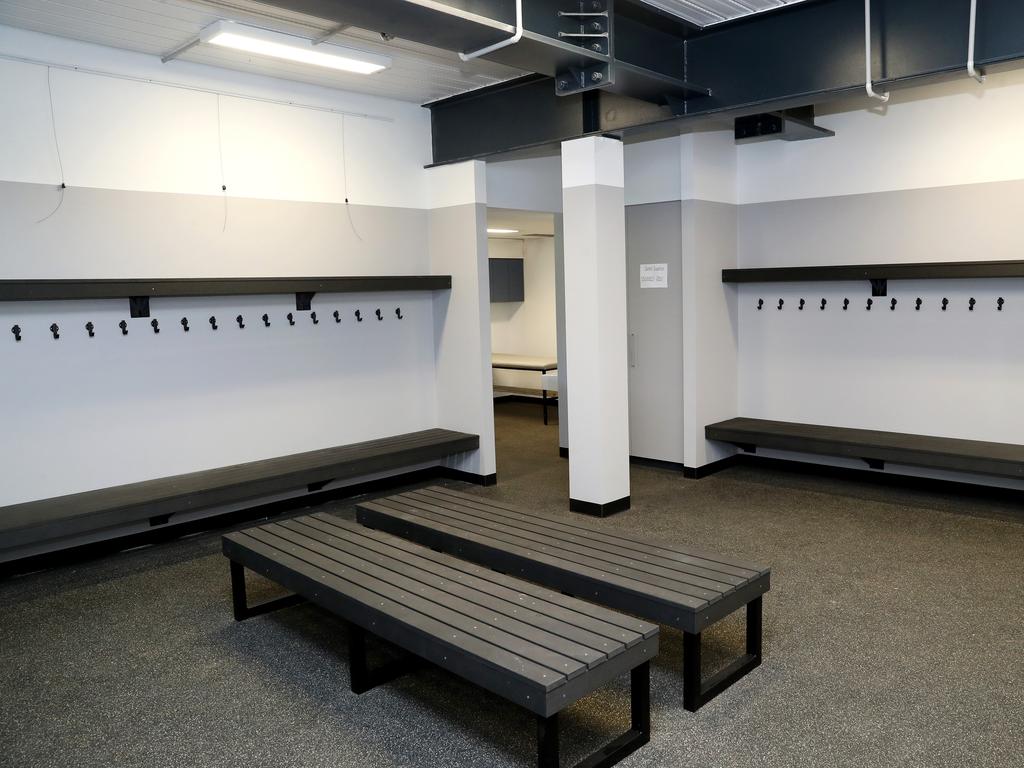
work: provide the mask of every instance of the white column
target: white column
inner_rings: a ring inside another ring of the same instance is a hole
[[[430,208],[428,212],[429,252],[432,273],[452,275],[452,290],[437,293],[434,300],[435,342],[435,360],[438,426],[480,435],[479,451],[450,459],[446,464],[452,469],[466,474],[466,478],[486,485],[495,482],[496,468],[492,390],[489,279],[486,236],[486,184],[485,165],[478,160],[429,169]]]
[[[570,483],[570,509],[602,516],[629,508],[629,456],[626,279],[623,150],[621,142],[606,137],[588,137],[562,143],[566,375],[568,387],[568,432]]]

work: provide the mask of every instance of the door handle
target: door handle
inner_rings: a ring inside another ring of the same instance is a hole
[[[628,356],[629,364],[630,368],[637,368],[637,352],[638,342],[636,333],[629,333]]]

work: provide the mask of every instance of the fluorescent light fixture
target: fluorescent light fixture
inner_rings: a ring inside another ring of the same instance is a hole
[[[488,234],[518,234],[520,230],[512,229],[492,228],[488,228],[487,231]]]
[[[200,42],[271,57],[360,74],[373,74],[391,66],[392,60],[388,57],[350,48],[328,44],[313,45],[311,40],[296,36],[222,20],[214,23],[203,29],[199,37]]]

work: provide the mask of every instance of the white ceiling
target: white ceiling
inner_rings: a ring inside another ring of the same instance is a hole
[[[219,19],[252,23],[275,30],[315,38],[335,27],[334,23],[244,0],[0,0],[0,24],[138,52],[161,56],[194,38],[202,28]],[[389,56],[394,60],[391,69],[369,76],[332,71],[200,44],[180,55],[182,60],[413,102],[423,103],[523,74],[517,70],[487,61],[461,62],[456,54],[403,40],[382,41],[376,32],[350,28],[328,39],[334,42]]]
[[[549,213],[497,208],[487,208],[487,228],[508,229],[518,230],[515,234],[499,235],[489,235],[489,237],[501,238],[520,239],[528,237],[549,237],[554,235],[554,215]]]
[[[646,4],[686,20],[701,27],[709,26],[798,3],[807,0],[640,0]]]

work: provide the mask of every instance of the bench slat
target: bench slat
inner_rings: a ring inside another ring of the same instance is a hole
[[[249,531],[251,536],[378,595],[442,622],[448,626],[448,632],[453,638],[460,635],[476,637],[541,670],[541,680],[552,681],[561,678],[570,679],[583,673],[587,667],[580,662],[558,654],[508,631],[503,627],[493,626],[490,621],[493,616],[478,610],[474,612],[472,606],[444,591],[431,589],[410,579],[379,568],[366,561],[351,557],[319,542],[271,524]]]
[[[517,618],[607,655],[616,653],[640,640],[641,635],[596,622],[591,622],[588,617],[478,578],[466,571],[443,565],[390,546],[385,542],[359,535],[344,528],[334,527],[308,515],[300,520],[302,525],[363,546],[370,553],[377,553],[381,560],[392,559],[436,577],[458,582],[468,592],[475,593],[473,598],[491,609],[508,613],[518,608]],[[586,625],[596,626],[603,634],[594,631]]]

